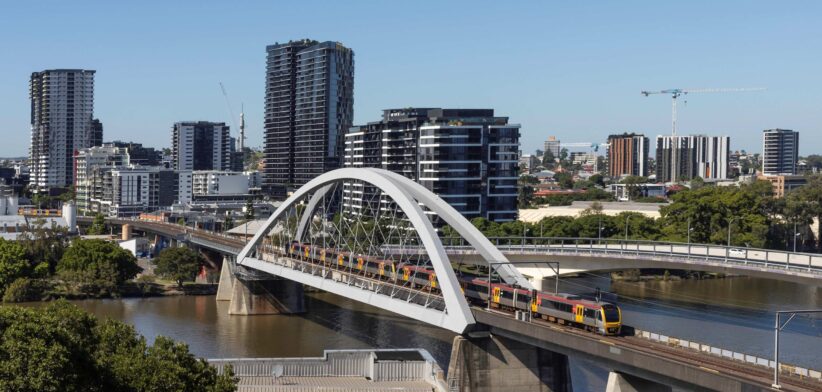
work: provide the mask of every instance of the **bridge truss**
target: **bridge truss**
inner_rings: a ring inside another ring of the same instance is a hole
[[[505,282],[529,289],[533,287],[476,228],[446,202],[414,181],[389,171],[365,168],[344,168],[323,174],[300,188],[279,207],[237,256],[237,264],[259,270],[375,306],[460,333],[474,323],[474,318],[462,293],[449,258],[432,222],[434,216],[459,234]],[[406,253],[395,249],[410,249]]]

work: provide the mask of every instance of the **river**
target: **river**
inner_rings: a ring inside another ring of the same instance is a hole
[[[163,335],[188,343],[193,353],[207,358],[319,356],[324,349],[359,348],[426,348],[446,370],[454,334],[397,315],[326,293],[309,293],[306,298],[307,314],[287,316],[228,316],[228,302],[216,302],[213,296],[187,296],[132,299],[74,301],[77,305],[98,316],[114,318],[134,325],[138,332],[150,338]],[[561,280],[561,291],[592,294],[597,287],[617,294],[626,324],[758,356],[771,357],[773,347],[773,311],[779,309],[822,308],[822,288],[756,278],[734,278],[710,280],[658,281],[638,283],[619,282],[611,284],[608,279],[593,276]],[[822,319],[797,318],[790,323],[781,339],[781,360],[799,365],[820,368],[822,348]],[[606,370],[586,361],[571,358],[573,383],[576,391],[603,390],[607,375]]]

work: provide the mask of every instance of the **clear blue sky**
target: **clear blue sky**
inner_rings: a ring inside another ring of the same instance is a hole
[[[680,133],[730,134],[732,149],[761,150],[761,130],[777,126],[801,131],[801,154],[822,153],[822,22],[822,1],[722,1],[516,2],[488,1],[298,1],[288,2],[260,1],[67,1],[8,1],[0,13],[0,127],[4,141],[0,146],[0,156],[26,155],[29,141],[28,79],[31,72],[51,68],[84,68],[96,70],[95,113],[105,124],[105,140],[131,140],[157,147],[169,146],[171,124],[184,120],[231,121],[218,82],[224,82],[236,114],[244,102],[251,146],[262,145],[265,45],[300,38],[340,41],[355,51],[355,124],[378,120],[383,108],[418,106],[488,107],[522,125],[522,148],[527,152],[539,147],[548,135],[558,135],[563,141],[600,142],[611,132],[636,131],[652,136],[670,131],[670,97],[642,97],[639,92],[645,89],[721,87],[768,87],[766,92],[692,95],[680,111]]]

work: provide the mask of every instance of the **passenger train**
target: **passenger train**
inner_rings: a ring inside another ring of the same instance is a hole
[[[615,304],[586,300],[576,295],[560,293],[554,294],[529,290],[502,283],[493,283],[474,275],[458,274],[457,278],[463,292],[470,302],[477,304],[487,304],[496,309],[512,312],[516,310],[528,312],[534,317],[562,324],[566,324],[607,335],[618,335],[621,331],[621,310]],[[314,263],[337,267],[355,273],[361,273],[367,277],[390,282],[407,283],[413,288],[434,291],[439,291],[436,275],[431,266],[421,266],[409,263],[396,263],[371,256],[354,255],[350,252],[334,249],[330,249],[294,241],[285,245],[285,252],[291,256]]]

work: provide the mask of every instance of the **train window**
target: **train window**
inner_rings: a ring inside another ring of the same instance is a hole
[[[519,294],[518,292],[517,297],[517,301],[520,302],[528,302],[531,300],[530,296],[523,294]]]
[[[603,309],[605,314],[605,318],[607,322],[618,322],[619,320],[619,311],[617,307],[613,305],[609,304],[603,305]]]
[[[588,309],[587,307],[584,311],[584,317],[589,318],[594,318],[596,312],[592,309]]]

